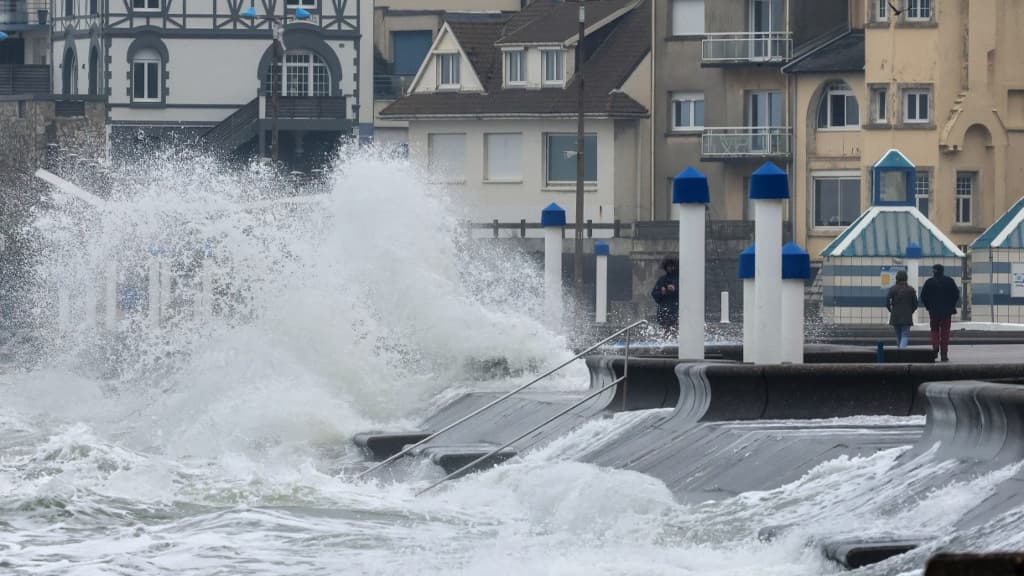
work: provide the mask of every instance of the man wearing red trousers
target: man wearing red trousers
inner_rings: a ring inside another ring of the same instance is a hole
[[[948,352],[950,334],[951,316],[957,313],[956,307],[960,298],[960,290],[953,279],[944,275],[944,267],[940,264],[936,264],[932,267],[933,277],[927,280],[921,290],[920,301],[929,312],[931,333],[931,344],[936,357],[941,353],[941,361],[945,362],[949,361]]]

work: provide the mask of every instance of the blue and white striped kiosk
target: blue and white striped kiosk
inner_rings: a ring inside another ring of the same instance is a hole
[[[972,287],[971,292],[972,320],[980,322],[1024,323],[1024,198],[1021,198],[969,246],[969,250],[972,272]]]
[[[931,276],[931,267],[937,263],[945,266],[945,273],[961,285],[965,254],[913,204],[914,165],[898,150],[890,150],[872,167],[873,205],[856,219],[819,254],[823,260],[820,273],[823,294],[822,317],[825,322],[836,324],[887,324],[890,316],[884,304],[887,291],[895,282],[896,272],[911,263],[918,266],[919,285]],[[908,270],[908,275],[913,279],[914,274]]]

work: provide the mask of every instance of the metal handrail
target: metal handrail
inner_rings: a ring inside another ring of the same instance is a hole
[[[398,459],[416,448],[487,410],[508,399],[558,371],[616,337],[639,326],[648,324],[647,320],[641,320],[619,330],[542,375],[452,423],[414,444],[407,446],[397,453],[380,462],[357,475],[356,480]],[[626,370],[628,374],[628,354]]]
[[[442,478],[431,485],[417,492],[416,497],[457,476],[463,472],[488,459],[517,442],[558,419],[604,392],[624,381],[628,377],[624,375],[611,383],[592,393],[591,394],[514,439],[469,463]]]

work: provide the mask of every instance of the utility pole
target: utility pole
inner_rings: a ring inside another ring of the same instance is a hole
[[[585,6],[581,0],[579,5],[578,26],[578,38],[576,46],[574,72],[576,76],[578,85],[577,102],[577,138],[576,171],[576,193],[574,259],[574,285],[577,305],[582,304],[584,298],[583,289],[583,241],[584,187],[585,166],[584,159],[585,152],[584,115],[584,79],[582,69],[584,55],[585,11]]]
[[[275,164],[279,161],[279,129],[278,125],[279,107],[279,94],[283,86],[278,86],[279,78],[283,83],[284,68],[282,60],[282,54],[280,38],[283,26],[278,23],[276,19],[271,21],[273,28],[273,60],[272,69],[275,69],[272,75],[272,81],[271,85],[272,93],[272,159]]]

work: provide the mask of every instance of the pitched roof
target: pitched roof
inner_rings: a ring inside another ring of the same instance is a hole
[[[1005,213],[999,218],[977,239],[970,245],[970,249],[999,248],[1008,248],[1019,249],[1024,248],[1024,198],[1021,198]]]
[[[783,72],[790,73],[835,73],[862,72],[864,68],[865,56],[865,48],[864,31],[860,29],[851,29],[841,33],[783,67]]]
[[[963,252],[944,234],[920,212],[913,206],[873,206],[863,213],[819,254],[824,257],[904,257],[908,243],[915,242],[921,246],[923,257],[964,257]]]
[[[413,93],[400,98],[381,111],[381,116],[395,119],[432,117],[499,116],[505,117],[566,116],[576,115],[578,79],[572,77],[565,88],[544,88],[538,89],[504,88],[501,49],[495,42],[507,36],[515,20],[521,28],[525,25],[522,13],[487,20],[447,19],[446,24],[455,36],[484,87],[484,93],[453,92]],[[644,1],[610,25],[609,31],[582,67],[585,79],[584,108],[586,115],[605,117],[645,117],[649,113],[644,106],[618,90],[650,50],[650,0]],[[559,11],[562,4],[546,0],[536,0],[530,21],[544,20],[548,11]],[[587,3],[588,15],[594,7],[605,4],[621,8],[636,0],[592,0]],[[573,22],[567,26],[572,36],[576,33],[574,12]]]
[[[519,14],[511,18],[501,37],[496,41],[497,45],[553,43],[564,43],[575,37],[578,32],[578,10],[580,2],[548,0],[535,0]],[[585,25],[588,29],[605,19],[636,4],[638,0],[606,0],[594,1],[586,1]]]

